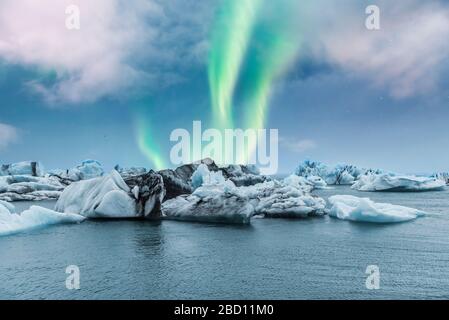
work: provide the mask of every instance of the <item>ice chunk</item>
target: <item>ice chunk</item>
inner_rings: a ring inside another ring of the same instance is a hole
[[[376,203],[367,198],[360,198],[348,195],[336,195],[330,197],[328,201],[332,206],[329,213],[330,216],[345,220],[364,222],[383,223],[391,223],[409,221],[421,216],[425,215],[425,212],[415,209],[407,207],[385,203]]]
[[[115,169],[107,176],[75,182],[68,186],[61,195],[55,207],[55,211],[70,213],[76,213],[90,218],[109,217],[133,217],[137,216],[136,205],[135,201],[130,195],[130,189]]]
[[[89,160],[85,160],[79,165],[74,168],[70,169],[68,173],[68,176],[71,180],[76,181],[89,179],[96,178],[104,175],[104,171],[102,166],[101,163],[95,160],[87,159]]]
[[[325,201],[318,197],[310,195],[302,186],[296,186],[293,184],[288,184],[275,180],[251,186],[237,188],[235,192],[246,196],[253,205],[255,209],[255,214],[275,218],[303,218],[311,216],[320,216],[325,214]]]
[[[127,178],[132,176],[141,175],[147,173],[148,171],[146,168],[142,167],[136,167],[122,168],[118,165],[117,165],[113,168],[117,171],[118,171],[123,178]]]
[[[448,186],[449,184],[449,172],[439,172],[441,173],[436,173],[431,176],[432,178],[436,178],[441,180],[445,182]]]
[[[39,177],[44,175],[44,170],[42,165],[40,162],[28,161],[22,161],[24,162],[20,162],[12,164],[2,165],[0,168],[0,176],[13,175],[22,175],[37,176]]]
[[[265,182],[270,180],[268,176],[260,175],[259,169],[254,165],[230,165],[226,167],[221,167],[219,170],[223,172],[223,176],[227,179],[231,180],[236,186],[250,186]]]
[[[29,200],[31,201],[49,199],[57,199],[65,186],[61,184],[58,179],[51,177],[38,177],[27,175],[16,175],[14,176],[6,176],[0,177],[0,200],[11,201],[16,201]]]
[[[444,190],[446,183],[442,180],[435,178],[412,176],[408,176],[384,174],[368,174],[360,177],[358,181],[353,184],[352,188],[361,191],[387,191],[398,192],[405,191],[403,192],[420,191],[433,191]]]
[[[227,223],[248,224],[254,212],[254,207],[250,204],[246,198],[234,193],[225,191],[225,189],[218,189],[217,186],[203,186],[196,189],[192,195],[179,196],[173,199],[167,201],[162,204],[163,217],[167,219],[204,222]]]
[[[157,172],[162,176],[166,193],[165,200],[171,199],[181,195],[187,194],[191,194],[193,190],[191,185],[188,180],[183,179],[173,170],[169,169],[165,169]]]
[[[117,171],[113,170],[110,174],[102,177],[86,180],[73,183],[64,190],[55,206],[56,211],[70,213],[76,213],[91,218],[123,218],[146,217],[152,216],[153,213],[158,213],[160,205],[164,196],[164,191],[162,177],[152,171],[140,176],[127,177],[126,183]],[[133,190],[138,192],[138,197],[136,200]]]
[[[221,171],[209,171],[209,170],[206,164],[200,164],[193,174],[192,175],[191,180],[191,184],[194,190],[195,189],[196,189],[204,184],[210,185],[214,185],[224,183],[225,179]]]
[[[247,198],[235,191],[236,187],[229,179],[218,184],[205,184],[199,187],[190,195],[179,196],[173,199],[167,201],[162,204],[162,209],[163,217],[167,219],[204,222],[230,223],[245,224],[249,223],[251,217],[254,213],[254,208]]]
[[[76,214],[61,213],[38,206],[33,206],[26,210],[20,214],[15,213],[15,210],[14,206],[4,201],[0,201],[0,236],[7,235],[46,226],[69,223],[77,223],[82,222],[85,218]]]
[[[248,223],[251,215],[263,215],[267,217],[299,218],[316,215],[324,215],[325,201],[320,198],[312,196],[299,184],[300,176],[296,182],[292,178],[288,181],[292,184],[276,181],[270,181],[251,186],[244,186],[238,187],[229,179],[222,182],[206,183],[197,188],[192,195],[179,197],[164,202],[162,206],[163,216],[168,219],[213,222],[242,223]]]
[[[384,172],[379,169],[366,169],[357,167],[357,166],[345,164],[340,164],[333,167],[324,164],[320,162],[316,161],[304,160],[297,168],[295,172],[296,175],[305,177],[316,176],[320,177],[329,185],[351,185],[355,181],[361,176],[367,174],[380,174]]]
[[[318,176],[308,176],[306,179],[312,184],[315,189],[322,189],[327,187],[327,183],[320,177]]]
[[[286,185],[289,185],[294,187],[299,188],[307,192],[313,191],[314,187],[314,186],[312,182],[311,182],[306,178],[302,176],[292,175],[289,176],[283,179],[283,183]]]

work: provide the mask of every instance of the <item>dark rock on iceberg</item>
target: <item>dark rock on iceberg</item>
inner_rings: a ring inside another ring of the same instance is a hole
[[[164,182],[162,176],[152,170],[144,174],[130,175],[124,179],[125,182],[131,190],[136,200],[136,209],[138,214],[147,218],[155,218],[160,217],[161,211],[161,204],[165,194]]]
[[[169,169],[165,169],[167,170],[162,170],[157,172],[162,176],[166,193],[164,201],[174,198],[180,195],[191,194],[193,190],[191,185],[188,180],[184,180],[176,171]]]
[[[175,172],[179,178],[180,178],[184,181],[188,181],[190,180],[192,175],[197,169],[200,164],[204,164],[207,165],[208,169],[211,171],[217,171],[220,169],[219,168],[212,159],[208,158],[207,158],[200,161],[194,163],[183,165],[175,169]]]
[[[166,196],[164,200],[169,200],[181,195],[190,194],[194,191],[194,187],[192,185],[192,175],[202,163],[207,166],[208,171],[213,172],[221,172],[224,178],[232,181],[237,186],[249,186],[271,180],[267,177],[259,174],[257,167],[249,165],[230,165],[226,167],[218,167],[213,160],[209,158],[207,158],[200,161],[193,163],[180,166],[174,170],[168,169],[157,172],[163,177],[166,190]]]
[[[75,182],[68,186],[62,193],[54,209],[59,212],[80,214],[89,218],[156,218],[160,216],[160,209],[165,193],[162,177],[153,171],[140,175],[126,177],[126,182],[117,171],[113,170],[110,174],[97,178]]]

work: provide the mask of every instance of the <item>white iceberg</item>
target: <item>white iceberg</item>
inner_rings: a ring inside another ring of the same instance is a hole
[[[425,212],[412,208],[385,203],[376,203],[367,198],[360,198],[348,195],[336,195],[330,197],[328,200],[332,207],[329,212],[329,215],[338,219],[362,222],[383,223],[392,223],[409,221],[425,215]]]
[[[85,218],[76,214],[72,214],[60,213],[52,210],[37,206],[33,206],[19,214],[15,213],[15,207],[11,204],[0,200],[0,236],[8,235],[32,229],[53,225],[59,224],[78,223],[82,222]]]
[[[15,175],[13,176],[4,176],[0,177],[0,200],[9,201],[25,201],[23,200],[33,201],[51,199],[57,199],[61,193],[65,186],[61,184],[59,180],[54,177],[39,177],[27,175]]]
[[[360,177],[366,174],[380,174],[384,172],[379,169],[370,169],[360,168],[356,166],[352,165],[344,164],[340,164],[332,167],[324,164],[318,161],[305,160],[296,168],[295,173],[296,175],[305,177],[316,176],[320,177],[329,185],[350,185]]]
[[[180,196],[162,203],[163,217],[169,219],[210,222],[239,223],[249,223],[251,216],[256,215],[263,215],[267,217],[298,218],[323,215],[325,207],[325,200],[312,196],[307,192],[311,189],[310,182],[303,182],[300,177],[291,177],[284,182],[274,180],[250,186],[243,186],[237,187],[230,179],[226,180],[217,177],[215,172],[209,172],[207,168],[201,167],[194,172],[193,176],[201,177],[202,184],[190,195]]]
[[[227,223],[246,224],[250,222],[250,218],[254,213],[254,208],[249,202],[247,198],[235,192],[236,187],[232,181],[224,179],[221,171],[209,171],[207,164],[200,164],[191,176],[192,184],[195,188],[194,192],[190,195],[182,195],[166,201],[162,205],[162,214],[165,219],[204,222]]]
[[[385,174],[369,174],[361,176],[353,185],[352,188],[361,191],[384,191],[401,192],[424,191],[436,191],[443,190],[446,184],[443,180],[435,178],[412,176],[393,175]]]
[[[289,185],[303,190],[306,192],[311,192],[314,188],[314,187],[313,183],[308,180],[307,178],[300,176],[298,176],[293,174],[283,179],[282,181],[285,185]]]
[[[318,197],[310,195],[307,190],[300,186],[296,186],[279,181],[274,180],[251,186],[237,188],[236,193],[245,195],[254,206],[254,214],[274,218],[303,218],[311,216],[321,216],[325,214],[325,201]]]
[[[0,166],[0,176],[17,175],[27,175],[40,177],[44,175],[44,170],[42,165],[40,162],[28,161],[21,162],[10,164]]]
[[[115,170],[119,172],[119,173],[123,178],[127,178],[132,176],[141,175],[147,173],[148,171],[146,168],[142,167],[136,167],[122,168],[118,165],[117,164],[114,168]]]
[[[184,195],[168,200],[162,204],[162,209],[163,217],[167,219],[188,221],[225,223],[248,224],[252,215],[254,214],[254,207],[249,203],[247,198],[233,192],[234,186],[230,184],[229,188],[224,184],[220,185],[207,185],[199,187],[190,195]]]
[[[84,160],[81,164],[69,170],[68,175],[69,178],[74,181],[84,180],[96,178],[104,175],[104,171],[102,166],[101,163],[95,160],[87,159],[89,160]]]
[[[89,218],[125,218],[148,217],[156,210],[157,212],[164,196],[162,177],[151,172],[141,176],[132,177],[132,189],[124,180],[117,171],[113,170],[109,175],[97,178],[75,182],[70,185],[64,190],[56,204],[55,211],[70,213],[76,213]],[[154,180],[158,185],[154,188],[144,184],[147,180],[146,179]],[[143,185],[137,185],[140,181]]]
[[[321,177],[317,176],[308,176],[306,179],[313,185],[314,189],[323,189],[327,187],[327,184]]]
[[[194,190],[195,189],[196,189],[204,184],[209,185],[213,184],[212,185],[224,183],[225,182],[225,178],[223,177],[223,173],[220,171],[209,171],[207,165],[202,163],[198,167],[192,175],[191,178],[191,184]]]
[[[448,186],[449,184],[449,172],[439,172],[441,173],[436,173],[431,176],[432,178],[436,178],[441,180],[445,182]]]

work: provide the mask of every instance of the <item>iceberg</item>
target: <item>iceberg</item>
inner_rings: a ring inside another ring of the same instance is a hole
[[[282,181],[285,185],[289,185],[294,187],[299,188],[306,192],[311,192],[314,188],[314,184],[304,177],[293,174],[283,179]]]
[[[81,164],[73,168],[68,171],[68,176],[71,180],[76,181],[91,179],[103,176],[104,172],[103,168],[100,162],[99,162],[95,160],[87,159],[89,160],[84,160]]]
[[[59,224],[78,223],[82,222],[85,218],[76,214],[72,214],[60,213],[52,210],[37,206],[33,206],[19,214],[15,213],[15,207],[11,204],[4,201],[0,201],[0,236],[12,234],[41,227]]]
[[[141,175],[147,173],[148,171],[146,168],[142,167],[136,167],[122,168],[118,165],[117,164],[114,168],[124,179],[132,176]]]
[[[331,205],[329,215],[338,219],[362,222],[383,223],[392,223],[409,221],[425,215],[425,212],[415,209],[407,207],[385,203],[376,203],[367,198],[360,198],[348,195],[337,195],[335,196],[331,196],[328,200]]]
[[[48,176],[56,178],[64,185],[68,185],[76,181],[91,179],[102,176],[104,175],[104,171],[101,163],[95,160],[89,160],[85,160],[79,165],[73,168],[67,170],[57,169],[51,170],[48,172]]]
[[[162,204],[162,208],[163,218],[168,219],[185,221],[204,222],[222,223],[245,224],[250,223],[250,219],[254,212],[254,207],[249,203],[247,198],[232,191],[233,185],[228,188],[224,185],[206,185],[198,188],[190,195],[183,195],[167,201]]]
[[[207,164],[200,164],[192,174],[192,184],[195,188],[191,195],[182,195],[166,201],[162,205],[162,217],[166,219],[199,222],[229,223],[242,224],[248,224],[252,215],[254,214],[254,207],[249,203],[247,198],[235,192],[236,187],[232,181],[225,179],[220,171],[209,171]]]
[[[42,177],[27,175],[16,175],[12,176],[0,176],[0,200],[9,201],[22,201],[26,200],[30,201],[34,201],[50,199],[57,199],[61,193],[65,186],[55,177]]]
[[[62,193],[55,207],[56,211],[68,213],[76,213],[89,218],[151,218],[158,217],[160,213],[160,205],[165,195],[162,177],[152,171],[142,175],[130,176],[125,181],[115,169],[110,174],[97,178],[75,182],[68,186]]]
[[[184,194],[191,194],[193,191],[192,187],[189,181],[182,178],[176,171],[169,169],[165,169],[157,172],[162,176],[166,193],[164,200],[168,200]]]
[[[287,182],[272,180],[250,186],[236,186],[231,179],[224,179],[222,175],[209,171],[206,166],[200,166],[193,174],[196,188],[191,195],[184,195],[168,200],[162,204],[163,218],[170,219],[192,221],[232,223],[249,223],[252,216],[257,215],[276,218],[301,218],[311,216],[319,216],[325,214],[325,200],[307,193],[312,188],[299,177],[287,179]]]
[[[345,164],[340,164],[333,167],[324,164],[318,161],[305,160],[296,168],[295,173],[296,175],[306,177],[315,176],[320,177],[329,185],[350,185],[352,184],[363,175],[372,174],[379,174],[384,173],[383,170],[377,169],[366,169],[357,167],[357,166]]]
[[[192,175],[191,180],[191,184],[194,190],[195,189],[196,189],[204,184],[211,185],[213,185],[220,184],[225,182],[225,178],[223,177],[223,173],[220,171],[209,171],[208,167],[204,164],[200,164],[196,170]]]
[[[312,216],[321,216],[325,214],[325,201],[319,197],[309,194],[307,190],[300,186],[295,186],[290,184],[286,184],[281,181],[274,180],[251,186],[238,188],[235,192],[245,195],[254,206],[255,215],[262,215],[269,218],[304,218]]]
[[[28,161],[25,161],[12,164],[2,165],[0,168],[0,176],[17,175],[27,175],[39,177],[43,176],[44,172],[42,164],[40,162]]]
[[[253,165],[230,165],[226,167],[219,167],[211,158],[207,158],[193,163],[180,166],[174,170],[168,169],[162,170],[157,172],[163,177],[166,194],[165,200],[169,200],[181,195],[191,194],[192,192],[202,184],[202,180],[204,176],[209,174],[204,172],[204,168],[207,168],[208,172],[214,172],[214,177],[210,177],[213,179],[229,179],[237,186],[249,186],[271,180],[268,177],[261,175],[257,167]],[[200,167],[201,169],[197,172],[197,171]],[[193,176],[196,171],[196,175]]]
[[[254,165],[231,165],[224,167],[219,167],[211,158],[206,158],[202,160],[191,164],[187,164],[179,167],[174,170],[180,178],[184,181],[190,183],[192,178],[193,173],[197,170],[200,165],[205,165],[210,172],[221,172],[224,178],[232,181],[237,186],[244,186],[255,185],[255,184],[270,180],[267,176],[261,175],[259,169]]]
[[[311,183],[314,189],[323,189],[327,187],[327,184],[321,177],[317,176],[308,176],[306,179],[307,181]]]
[[[442,172],[440,173],[436,173],[431,176],[432,178],[436,178],[443,181],[448,185],[449,185],[449,172]]]
[[[443,180],[436,178],[397,175],[383,174],[368,174],[360,177],[352,186],[352,188],[361,191],[382,191],[401,192],[436,191],[443,190],[446,184]]]
[[[249,186],[271,180],[267,176],[261,175],[259,169],[254,165],[230,165],[228,166],[219,168],[225,178],[230,180],[237,186]]]

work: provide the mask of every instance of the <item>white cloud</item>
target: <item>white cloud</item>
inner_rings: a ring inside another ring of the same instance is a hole
[[[316,56],[329,62],[356,76],[370,80],[375,86],[383,87],[390,91],[392,96],[400,98],[422,93],[429,93],[436,85],[441,74],[441,65],[446,62],[449,56],[449,5],[438,1],[426,1],[405,0],[401,1],[373,1],[380,9],[381,31],[370,31],[365,28],[365,7],[355,1],[349,1],[344,4],[326,5],[323,10],[313,13],[314,17],[321,17],[311,24],[318,24],[312,29],[310,46],[314,48]]]
[[[153,86],[167,85],[180,80],[177,76],[161,68],[172,56],[187,63],[186,59],[180,59],[177,45],[178,33],[193,47],[203,40],[195,34],[195,22],[190,23],[192,35],[188,35],[179,25],[175,28],[176,23],[181,24],[180,20],[169,5],[157,0],[22,0],[1,0],[0,5],[0,58],[9,63],[35,68],[39,73],[39,77],[27,83],[28,87],[41,94],[50,102],[91,102],[103,97],[123,94],[140,87],[149,88]],[[73,4],[80,8],[80,30],[70,30],[66,28],[66,7]],[[181,11],[186,15],[185,7],[179,6],[177,14]],[[56,74],[56,79],[51,79],[51,74]]]
[[[7,148],[10,144],[15,142],[18,138],[18,131],[15,127],[6,124],[0,123],[0,150]]]
[[[296,139],[281,137],[279,140],[280,144],[289,150],[296,153],[302,153],[311,149],[315,149],[317,145],[316,145],[315,141],[308,139],[296,140]]]

